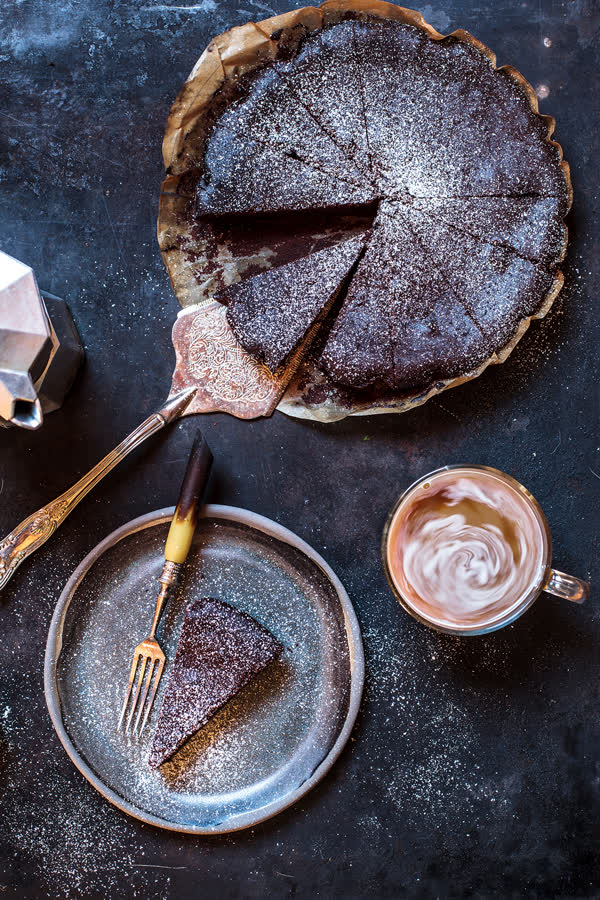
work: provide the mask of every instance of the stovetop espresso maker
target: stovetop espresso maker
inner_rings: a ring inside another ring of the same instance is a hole
[[[44,414],[59,408],[74,379],[83,358],[83,351],[77,331],[65,302],[49,294],[40,294],[32,268],[0,251],[0,426],[14,425],[29,429],[38,429],[42,423]]]

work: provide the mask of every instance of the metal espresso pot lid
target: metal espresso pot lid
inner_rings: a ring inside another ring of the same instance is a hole
[[[37,429],[42,423],[44,413],[60,406],[83,357],[83,350],[68,310],[63,301],[51,300],[52,320],[38,288],[33,270],[27,265],[0,251],[0,424],[11,424],[30,429]],[[54,396],[47,390],[50,384],[54,385]]]

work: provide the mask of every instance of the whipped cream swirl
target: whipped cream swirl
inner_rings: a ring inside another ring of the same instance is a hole
[[[493,474],[475,470],[452,470],[433,477],[427,484],[418,486],[399,507],[390,530],[388,558],[393,578],[404,598],[419,613],[436,624],[458,627],[483,625],[505,615],[522,602],[535,584],[543,570],[546,547],[545,536],[538,514],[525,496]]]

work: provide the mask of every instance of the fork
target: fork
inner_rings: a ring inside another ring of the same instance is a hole
[[[149,718],[165,664],[165,656],[156,638],[156,632],[162,611],[169,595],[176,583],[189,551],[197,524],[202,496],[212,467],[213,455],[199,431],[193,444],[181,488],[177,505],[170,527],[165,547],[165,562],[159,579],[160,587],[155,607],[150,633],[135,649],[125,698],[117,727],[118,730],[125,722],[125,731],[141,734]]]

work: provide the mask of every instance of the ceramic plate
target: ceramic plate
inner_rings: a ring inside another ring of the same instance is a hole
[[[172,508],[145,515],[116,530],[87,556],[65,587],[54,612],[46,648],[45,691],[50,714],[59,737],[71,759],[95,788],[120,809],[146,822],[174,830],[197,833],[222,833],[254,825],[292,804],[318,782],[332,765],[348,738],[358,711],[364,678],[364,660],[358,623],[346,592],[332,570],[314,550],[288,530],[254,513],[225,506],[206,506],[178,592],[170,599],[159,629],[159,639],[169,661],[173,658],[186,604],[197,596],[218,596],[255,617],[279,638],[286,648],[281,657],[235,697],[158,772],[148,766],[149,747],[169,672],[167,664],[149,724],[140,740],[133,740],[116,729],[134,647],[147,633],[152,616]]]

